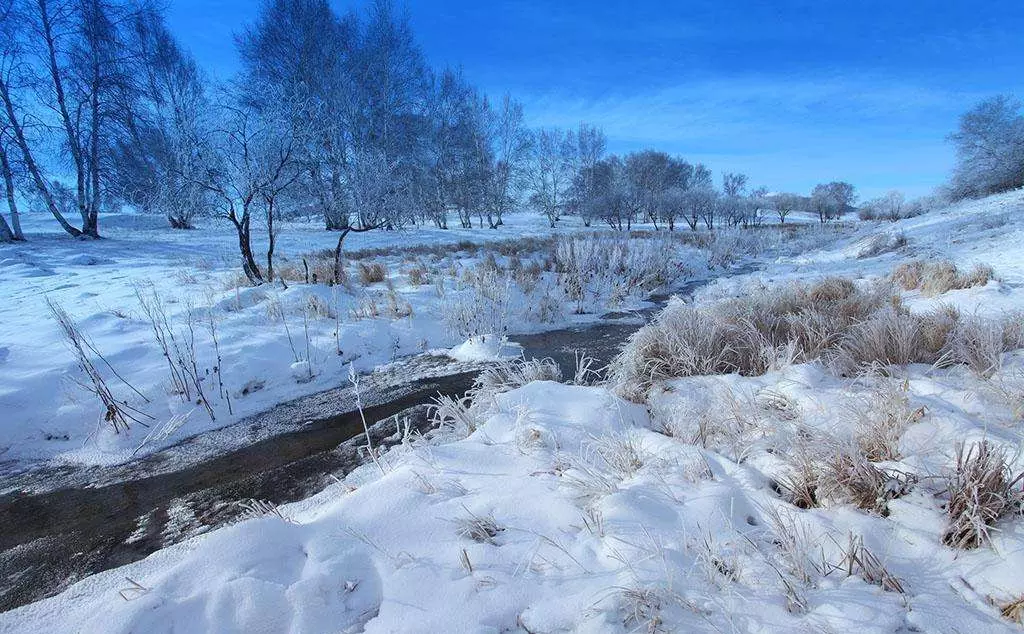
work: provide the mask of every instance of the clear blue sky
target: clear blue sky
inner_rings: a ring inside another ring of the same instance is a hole
[[[838,179],[853,181],[865,198],[896,188],[922,195],[943,181],[952,163],[952,149],[943,138],[954,129],[959,114],[980,98],[1000,91],[1024,95],[1024,0],[764,0],[744,2],[628,0],[413,0],[406,4],[420,44],[432,66],[461,65],[473,82],[495,96],[508,90],[524,103],[529,124],[569,126],[583,120],[603,126],[613,152],[653,147],[706,162],[716,171],[748,172],[752,183],[776,190],[808,191],[816,182]],[[169,0],[169,23],[181,40],[214,75],[228,77],[238,66],[232,35],[254,18],[257,4],[249,0]],[[364,4],[331,0],[340,11]]]

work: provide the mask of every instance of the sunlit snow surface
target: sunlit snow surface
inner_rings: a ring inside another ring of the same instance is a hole
[[[482,423],[467,437],[453,432],[398,446],[382,457],[383,472],[371,463],[311,498],[161,550],[145,560],[85,579],[52,598],[0,615],[0,631],[217,632],[603,632],[648,631],[724,632],[1019,632],[1019,628],[999,615],[999,605],[1024,595],[1024,522],[1018,514],[997,522],[991,545],[963,552],[940,545],[946,522],[941,498],[956,441],[988,440],[1008,449],[1014,470],[1023,470],[1019,396],[1024,393],[1024,358],[1014,352],[993,379],[981,380],[965,370],[912,366],[893,381],[922,415],[899,440],[899,459],[887,465],[920,479],[910,494],[891,502],[885,519],[842,504],[800,511],[772,490],[797,433],[822,433],[849,439],[858,409],[876,403],[883,379],[841,380],[816,365],[797,365],[759,377],[692,377],[658,387],[648,408],[624,402],[603,388],[538,382],[496,397]],[[156,250],[132,239],[130,248],[111,240],[88,249],[96,264],[68,263],[77,253],[56,241],[2,254],[2,290],[14,304],[1,327],[0,382],[5,408],[29,419],[2,431],[16,457],[59,454],[37,436],[40,429],[75,431],[85,406],[54,395],[63,370],[52,367],[64,354],[44,313],[43,292],[62,297],[115,366],[159,368],[143,323],[108,312],[132,301],[130,286],[110,283],[117,276],[149,275],[176,287],[168,272],[194,234]],[[994,266],[998,281],[928,299],[909,292],[908,304],[917,311],[945,301],[968,313],[995,314],[1024,307],[1024,195],[1018,192],[958,206],[899,223],[864,226],[834,248],[779,259],[758,273],[720,280],[699,292],[697,300],[738,294],[753,286],[839,274],[859,278],[883,277],[905,258],[949,257],[962,267],[978,261]],[[295,383],[287,341],[254,339],[245,326],[260,309],[248,309],[225,333],[225,344],[241,357],[236,380],[259,374],[270,382],[251,409],[327,385]],[[423,337],[431,350],[459,344],[413,317],[413,325],[355,325],[349,347],[407,332],[403,350],[415,351]],[[699,411],[727,420],[742,415],[753,421],[731,437],[703,448],[687,442],[685,426],[667,434],[659,421],[670,419],[696,424]],[[888,591],[838,566],[851,535],[861,539],[904,591]],[[859,241],[876,231],[903,231],[910,245],[899,252],[861,259]],[[757,405],[781,395],[799,412],[802,431],[779,409]],[[466,527],[487,520],[496,530],[486,539],[470,539]],[[390,357],[365,344],[361,356],[371,366]],[[128,266],[102,263],[134,252]],[[347,366],[333,365],[335,384]]]

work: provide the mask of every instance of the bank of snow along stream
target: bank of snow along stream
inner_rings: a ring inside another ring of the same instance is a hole
[[[509,390],[509,373],[478,386],[474,404],[447,402],[436,415],[443,424],[425,437],[414,436],[310,499],[282,507],[253,505],[249,519],[155,553],[141,562],[86,578],[59,595],[0,615],[2,631],[216,632],[620,632],[624,631],[963,632],[1016,631],[1000,613],[1024,588],[1020,575],[1024,538],[1019,517],[1000,521],[981,547],[962,550],[945,545],[944,479],[928,479],[955,466],[954,439],[1008,441],[1008,434],[986,432],[972,423],[977,408],[1012,415],[996,393],[965,401],[976,379],[955,369],[932,377],[912,367],[903,378],[876,376],[851,385],[815,364],[799,364],[756,377],[689,377],[661,383],[647,407],[625,401],[603,387],[537,381]],[[801,509],[791,492],[800,475],[790,451],[815,434],[850,438],[878,410],[906,418],[894,455],[880,467],[892,493],[875,510],[864,510],[838,494]],[[516,376],[543,376],[537,364]],[[697,430],[717,430],[694,442]]]

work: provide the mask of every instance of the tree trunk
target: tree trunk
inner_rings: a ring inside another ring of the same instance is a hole
[[[13,233],[7,222],[1,214],[0,216],[0,243],[7,243],[14,242],[15,240]]]
[[[267,198],[267,227],[268,233],[267,266],[267,282],[273,282],[274,278],[273,258],[275,246],[274,217],[274,203],[273,198]]]
[[[264,281],[263,276],[256,262],[251,249],[250,220],[247,210],[240,221],[233,214],[228,217],[235,226],[238,235],[240,252],[242,259],[242,268],[248,280],[255,286],[261,285]]]
[[[7,84],[0,80],[0,97],[3,101],[6,113],[13,130],[15,142],[21,152],[22,157],[35,185],[47,208],[66,232],[75,237],[80,236],[82,232],[70,224],[61,213],[35,161],[24,134],[24,131],[17,118]]]
[[[0,235],[6,227],[11,240],[20,241],[25,240],[20,225],[20,217],[15,196],[12,172],[5,147],[0,141],[0,170],[3,174],[4,184],[11,220],[9,228],[5,220],[0,228]],[[0,214],[0,221],[4,220]],[[2,234],[0,240],[3,240]]]

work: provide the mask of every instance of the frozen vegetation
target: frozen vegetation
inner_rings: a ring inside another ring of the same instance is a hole
[[[985,98],[959,117],[951,178],[931,196],[911,200],[897,190],[862,202],[850,181],[807,182],[803,193],[777,191],[696,158],[731,154],[704,142],[695,159],[645,147],[615,154],[597,124],[537,128],[513,95],[487,95],[457,67],[431,68],[402,7],[376,0],[342,15],[327,0],[264,0],[251,23],[232,25],[239,65],[234,76],[214,80],[174,37],[161,4],[131,0],[0,0],[0,610],[0,632],[804,632],[1020,632],[1024,601],[1024,111],[1009,94]],[[523,341],[592,342],[601,352],[545,343],[535,356]],[[816,96],[793,110],[830,120]],[[781,136],[746,120],[734,129],[767,139]],[[778,147],[762,147],[757,160],[781,157]],[[680,127],[703,120],[680,112]]]
[[[720,277],[688,300],[674,300],[627,343],[604,377],[585,368],[571,377],[545,361],[504,361],[483,373],[466,400],[439,400],[430,432],[406,434],[393,448],[309,499],[282,507],[251,501],[245,520],[157,552],[143,561],[86,578],[55,597],[4,613],[0,625],[11,631],[293,630],[550,632],[555,631],[1016,631],[1024,588],[1018,575],[1024,543],[1020,443],[1024,371],[1021,319],[1024,258],[1020,252],[1024,196],[1017,192],[955,205],[895,223],[866,223],[822,238],[818,227],[785,234],[759,272]],[[373,256],[387,271],[385,280],[338,291],[326,306],[356,306],[373,292],[397,295],[412,314],[343,319],[342,332],[407,331],[411,340],[434,336],[424,347],[448,346],[482,330],[424,331],[417,313],[451,314],[453,296],[491,302],[494,282],[474,291],[466,272],[510,280],[537,261],[533,291],[514,281],[507,287],[532,298],[545,283],[557,291],[557,323],[585,319],[612,306],[635,305],[636,296],[617,296],[615,281],[645,256],[646,240],[677,249],[687,277],[708,274],[713,249],[671,237],[583,237],[575,231],[540,240],[534,253],[503,255],[501,242],[458,257],[420,254],[428,274],[444,283],[411,284],[401,254]],[[173,242],[160,281],[190,273],[216,288],[204,311],[219,310],[223,349],[268,362],[246,368],[265,381],[264,394],[314,389],[295,369],[279,316],[267,314],[273,299],[213,284],[214,271],[173,261]],[[123,358],[150,358],[152,380],[135,372],[135,386],[151,390],[170,381],[133,291],[126,285],[124,316],[83,308],[109,276],[101,260],[62,277],[78,301],[62,301],[115,369]],[[296,281],[275,301],[290,308],[292,337],[305,347],[304,320],[315,327],[326,361],[313,363],[314,382],[343,371],[349,359],[334,359],[333,317],[305,313],[318,288]],[[38,313],[16,327],[50,329],[41,297],[19,299]],[[865,246],[898,232],[900,245],[865,256]],[[52,454],[64,441],[38,441],[17,450]],[[29,366],[16,349],[5,357],[5,373]],[[580,263],[590,272],[584,301],[576,300]],[[229,369],[232,393],[252,378],[241,369]],[[189,307],[168,301],[170,323],[179,324]],[[606,281],[599,273],[610,259],[619,268]],[[30,274],[40,268],[21,262],[4,266]],[[543,324],[515,315],[513,329]],[[206,413],[192,406],[193,433]],[[536,310],[533,300],[511,302],[520,310]],[[167,408],[181,407],[178,395],[166,393]],[[660,277],[647,290],[674,282]],[[139,342],[116,350],[114,340]]]

